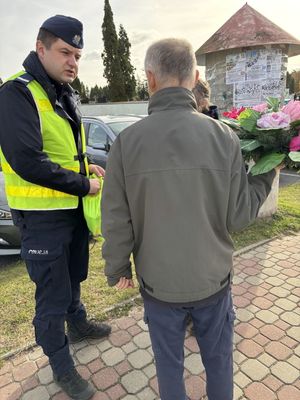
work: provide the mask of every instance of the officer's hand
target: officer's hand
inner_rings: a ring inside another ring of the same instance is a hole
[[[105,175],[105,170],[101,167],[97,165],[93,164],[89,164],[89,173],[92,174],[94,173],[95,175],[100,177],[100,176],[104,177]]]
[[[89,181],[90,185],[90,189],[88,193],[91,194],[97,194],[99,192],[100,188],[100,183],[98,179],[90,179]]]

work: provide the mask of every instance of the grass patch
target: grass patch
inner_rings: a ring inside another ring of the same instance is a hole
[[[299,205],[300,199],[300,184],[296,184],[280,188],[278,206],[278,212],[270,218],[262,219],[258,219],[251,225],[242,231],[237,233],[232,234],[232,236],[236,250],[247,246],[265,239],[268,239],[283,234],[300,231],[300,209]]]
[[[0,356],[14,349],[25,346],[34,341],[34,334],[31,322],[34,314],[34,284],[29,280],[24,262],[15,258],[11,263],[0,266],[0,307],[2,311],[0,318]],[[118,291],[107,286],[103,271],[104,263],[101,257],[100,243],[91,244],[90,251],[90,262],[89,277],[82,285],[82,297],[90,316],[101,320],[111,317],[118,317],[127,313],[134,303],[129,303],[108,313],[103,311],[116,304],[123,302],[133,297],[139,292],[136,288],[125,291]],[[235,248],[239,249],[259,241],[295,231],[300,231],[300,210],[299,206],[300,192],[300,184],[296,184],[279,189],[279,206],[278,213],[271,218],[257,221],[252,225],[243,231],[233,235]]]

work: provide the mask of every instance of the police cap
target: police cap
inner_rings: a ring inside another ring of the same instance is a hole
[[[64,41],[70,45],[76,48],[83,49],[83,28],[82,23],[78,20],[72,17],[61,15],[56,15],[49,18],[42,24],[41,28],[45,29]]]

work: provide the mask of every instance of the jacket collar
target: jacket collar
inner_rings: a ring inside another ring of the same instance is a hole
[[[62,85],[55,81],[50,78],[46,72],[38,57],[36,52],[31,51],[23,63],[23,66],[27,72],[35,78],[35,80],[39,82],[46,92],[53,107],[55,109],[56,102],[62,94],[68,93],[69,94],[74,94],[75,92],[73,88],[68,84]]]
[[[148,111],[149,115],[155,112],[163,111],[167,110],[176,109],[186,108],[192,111],[197,111],[197,107],[195,97],[191,91],[185,88],[181,87],[171,87],[162,89],[157,92],[150,98],[149,102]]]

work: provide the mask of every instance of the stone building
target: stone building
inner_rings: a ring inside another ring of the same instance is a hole
[[[266,97],[271,96],[283,99],[285,94],[287,62],[289,57],[300,55],[300,41],[283,30],[247,4],[239,10],[216,32],[196,51],[198,65],[204,65],[206,69],[206,79],[211,85],[211,101],[218,106],[221,112],[229,109],[233,106],[252,106],[263,102]]]

